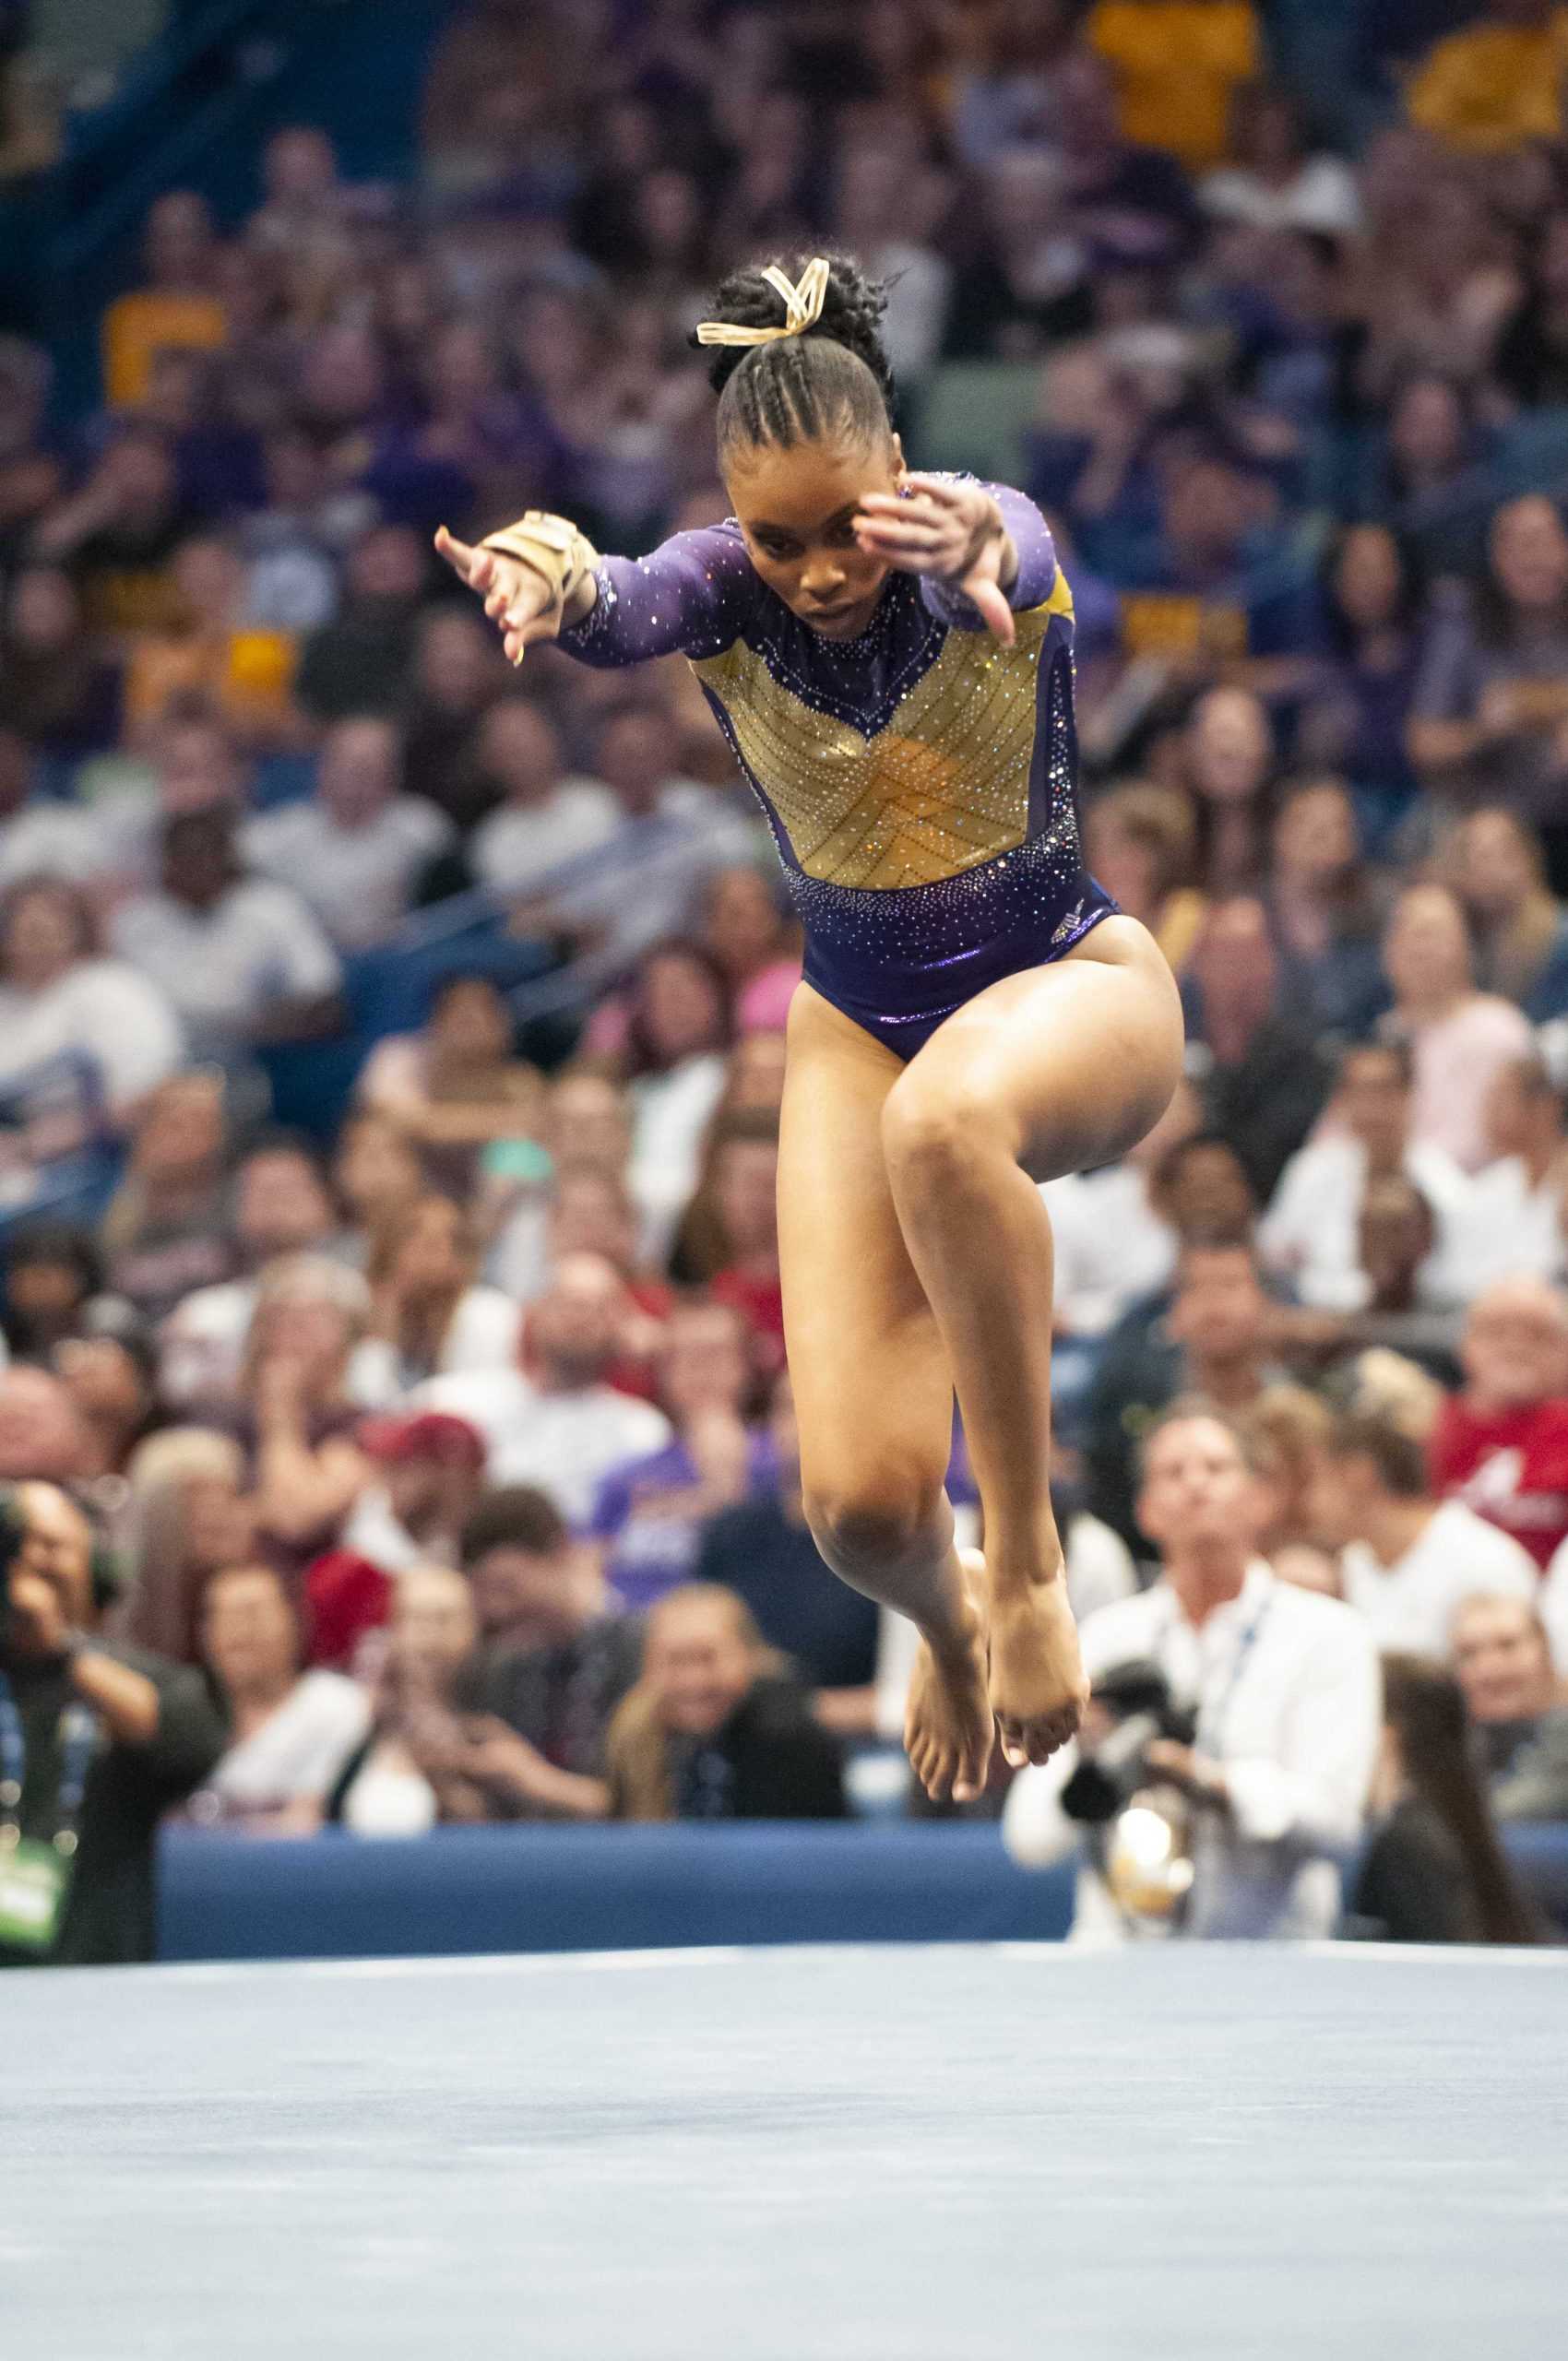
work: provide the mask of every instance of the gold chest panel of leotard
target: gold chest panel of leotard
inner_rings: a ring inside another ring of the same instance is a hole
[[[872,736],[816,709],[778,678],[762,656],[741,641],[693,669],[724,710],[742,759],[770,802],[806,875],[842,886],[890,891],[952,878],[1019,845],[1027,832],[1036,732],[1038,667],[1054,619],[1072,616],[1071,594],[1060,572],[1049,601],[1016,617],[1016,642],[1006,649],[989,633],[949,629],[940,654]]]

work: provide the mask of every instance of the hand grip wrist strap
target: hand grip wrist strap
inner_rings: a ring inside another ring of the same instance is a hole
[[[481,548],[514,560],[543,579],[551,594],[550,612],[559,614],[587,575],[599,562],[599,552],[569,519],[539,510],[530,510],[514,523],[482,539]]]

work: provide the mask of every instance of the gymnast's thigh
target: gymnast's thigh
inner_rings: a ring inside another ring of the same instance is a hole
[[[1182,1071],[1182,1026],[1179,994],[1164,958],[1143,926],[1121,914],[1106,919],[1061,959],[1010,976],[977,995],[941,1026],[907,1068],[896,1114],[943,1114],[977,1138],[997,1126],[1018,1160],[1037,1181],[1109,1163],[1123,1156],[1151,1129],[1170,1102]]]
[[[941,1484],[950,1453],[953,1396],[950,1372],[936,1324],[911,1264],[891,1197],[881,1139],[882,1112],[889,1089],[906,1070],[895,1055],[803,983],[791,1006],[782,1112],[778,1189],[779,1235],[786,1339],[801,1438],[802,1477],[808,1494],[842,1500],[893,1483],[932,1492]]]

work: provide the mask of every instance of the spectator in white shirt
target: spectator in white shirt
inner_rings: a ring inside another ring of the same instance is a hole
[[[1290,90],[1260,82],[1239,85],[1231,104],[1229,148],[1236,160],[1206,173],[1198,185],[1198,198],[1205,211],[1220,220],[1264,231],[1291,229],[1339,239],[1355,236],[1363,219],[1355,170],[1339,155],[1311,151],[1301,103]]]
[[[1465,1171],[1475,1171],[1487,1158],[1484,1113],[1488,1094],[1499,1071],[1533,1050],[1532,1027],[1515,1003],[1478,990],[1465,918],[1455,896],[1441,885],[1412,884],[1398,898],[1382,946],[1384,969],[1396,1003],[1384,1026],[1388,1038],[1408,1040],[1415,1059],[1411,1137],[1443,1148]]]
[[[1145,1752],[1150,1774],[1177,1786],[1190,1802],[1194,1877],[1180,1930],[1188,1936],[1241,1939],[1328,1936],[1341,1908],[1337,1854],[1354,1842],[1361,1823],[1381,1733],[1376,1647],[1361,1619],[1341,1603],[1279,1582],[1254,1550],[1268,1509],[1243,1430],[1200,1402],[1175,1404],[1144,1442],[1138,1522],[1161,1550],[1163,1572],[1152,1588],[1090,1615],[1081,1628],[1085,1662],[1092,1684],[1135,1662],[1157,1666],[1175,1703],[1196,1713],[1195,1742],[1157,1738]],[[1081,1833],[1060,1801],[1075,1769],[1108,1734],[1106,1713],[1091,1703],[1084,1732],[1046,1765],[1023,1771],[1008,1794],[1003,1833],[1015,1858],[1043,1868],[1072,1854]],[[1096,1869],[1080,1872],[1075,1938],[1114,1940],[1130,1931]]]
[[[324,1174],[307,1143],[281,1133],[257,1141],[244,1157],[232,1180],[231,1217],[233,1240],[243,1268],[236,1277],[194,1289],[177,1304],[160,1332],[160,1394],[170,1406],[196,1410],[237,1399],[244,1347],[256,1300],[258,1273],[279,1256],[327,1250],[336,1231],[335,1207]]]
[[[113,862],[102,831],[86,810],[34,794],[32,753],[26,741],[14,730],[0,727],[0,891],[24,881],[47,877],[81,884],[109,873]]]
[[[1535,1607],[1547,1635],[1551,1655],[1565,1683],[1565,1702],[1568,1702],[1568,1540],[1553,1553],[1535,1595]]]
[[[285,420],[266,437],[263,449],[267,505],[244,517],[235,529],[238,545],[248,568],[250,622],[257,627],[303,635],[320,631],[337,613],[339,596],[338,569],[328,552],[334,527],[352,515],[359,495],[346,488],[337,517],[333,516],[334,481],[329,454],[308,433]]]
[[[1563,1231],[1563,1206],[1568,1189],[1568,1146],[1562,1103],[1544,1059],[1535,1054],[1510,1062],[1495,1077],[1486,1104],[1486,1132],[1491,1160],[1474,1178],[1466,1232],[1465,1276],[1468,1294],[1498,1278],[1528,1272],[1548,1278],[1559,1277],[1568,1258]]]
[[[1427,1287],[1436,1251],[1436,1227],[1430,1202],[1411,1180],[1398,1174],[1369,1180],[1362,1199],[1357,1230],[1360,1270],[1366,1287],[1360,1310],[1342,1314],[1308,1314],[1309,1322],[1320,1322],[1325,1340],[1336,1322],[1343,1345],[1366,1348],[1382,1346],[1407,1358],[1447,1385],[1458,1381],[1457,1349],[1465,1315],[1458,1305],[1433,1299]]]
[[[373,1241],[367,1272],[372,1292],[372,1332],[357,1348],[350,1371],[350,1394],[366,1407],[383,1409],[434,1376],[509,1370],[516,1366],[519,1338],[519,1307],[496,1287],[478,1284],[479,1248],[465,1209],[445,1195],[423,1195]]]
[[[727,984],[718,962],[698,943],[670,940],[645,954],[634,981],[626,1041],[633,1140],[628,1181],[644,1220],[644,1245],[650,1256],[662,1260],[682,1214],[698,1184],[704,1139],[725,1088],[732,1021]]]
[[[596,750],[595,772],[613,795],[617,810],[615,829],[600,848],[600,859],[550,897],[551,923],[615,971],[624,970],[641,953],[663,937],[689,931],[696,921],[705,887],[716,872],[754,856],[759,845],[754,820],[722,792],[675,775],[678,738],[672,717],[661,703],[645,701],[618,706],[604,721]]]
[[[208,1584],[203,1608],[202,1655],[229,1708],[233,1738],[191,1807],[197,1818],[238,1821],[254,1833],[307,1834],[320,1826],[324,1800],[370,1726],[370,1702],[365,1691],[343,1675],[322,1669],[302,1670],[299,1624],[283,1582],[273,1567],[244,1563],[218,1573]]]
[[[156,880],[163,829],[170,819],[189,813],[222,811],[239,813],[244,808],[248,783],[246,767],[221,721],[206,708],[174,710],[152,733],[150,743],[151,774],[110,789],[94,802],[92,815],[115,873],[146,887]]]
[[[446,1410],[471,1421],[486,1438],[492,1483],[534,1485],[548,1493],[568,1522],[586,1524],[601,1477],[624,1460],[653,1453],[672,1440],[671,1424],[654,1406],[617,1392],[604,1381],[620,1350],[627,1310],[624,1283],[608,1262],[596,1254],[574,1253],[562,1257],[550,1286],[530,1307],[523,1347],[527,1367],[435,1377],[411,1396],[411,1406]]]
[[[177,1014],[159,985],[119,960],[98,956],[91,914],[79,890],[59,880],[39,880],[18,885],[0,906],[0,1093],[25,1086],[28,1094],[19,1110],[29,1119],[30,1145],[40,1155],[64,1154],[91,1128],[93,1100],[100,1096],[112,1124],[121,1128],[137,1104],[182,1063],[184,1045]],[[55,1076],[47,1082],[39,1072],[45,1067]]]
[[[1487,1593],[1533,1603],[1539,1580],[1535,1563],[1516,1542],[1456,1500],[1437,1501],[1430,1490],[1425,1443],[1392,1418],[1352,1414],[1338,1420],[1326,1438],[1312,1498],[1313,1518],[1324,1542],[1338,1549],[1341,1596],[1364,1618],[1380,1653],[1401,1652],[1446,1660],[1455,1608],[1470,1594]]]
[[[1341,1125],[1305,1145],[1289,1160],[1257,1235],[1266,1266],[1290,1281],[1302,1302],[1317,1309],[1354,1311],[1366,1308],[1371,1287],[1360,1253],[1359,1225],[1370,1185],[1400,1175],[1417,1187],[1431,1212],[1436,1238],[1422,1280],[1432,1300],[1456,1299],[1464,1283],[1457,1263],[1469,1236],[1466,1216],[1472,1185],[1452,1156],[1441,1145],[1410,1137],[1415,1062],[1407,1043],[1390,1042],[1353,1046],[1345,1051],[1331,1114]]]
[[[196,1053],[232,1067],[244,1065],[255,1047],[312,1038],[333,1029],[340,1015],[341,968],[333,948],[308,907],[286,886],[245,875],[236,858],[233,817],[219,810],[184,814],[168,822],[163,832],[162,886],[125,905],[114,922],[113,943],[120,955],[162,990],[183,1021]]]
[[[1166,1287],[1175,1268],[1178,1238],[1164,1188],[1166,1159],[1198,1132],[1200,1109],[1191,1085],[1183,1079],[1167,1112],[1139,1145],[1119,1162],[1086,1173],[1067,1175],[1042,1184],[1041,1194],[1051,1217],[1055,1251],[1055,1318],[1063,1335],[1089,1337],[1104,1335],[1134,1302]],[[1251,1208],[1243,1204],[1239,1221],[1244,1227]]]
[[[401,792],[402,748],[396,726],[387,719],[365,714],[342,719],[330,728],[322,744],[315,798],[281,806],[249,822],[243,837],[244,855],[256,870],[296,892],[315,912],[340,950],[360,950],[385,941],[406,917],[420,872],[451,838],[450,822],[422,797]]]
[[[388,1035],[377,1043],[361,1072],[356,1091],[365,1106],[389,1115],[422,1153],[432,1180],[466,1201],[473,1193],[483,1153],[493,1143],[530,1140],[537,1135],[544,1090],[538,1070],[517,1057],[511,1012],[496,983],[481,974],[447,976],[434,991],[427,1020],[419,1034]]]
[[[607,787],[588,777],[564,776],[560,738],[546,712],[529,696],[515,694],[499,699],[487,712],[477,737],[477,763],[483,778],[505,801],[474,832],[469,855],[476,881],[505,897],[527,897],[548,889],[555,872],[606,843],[616,832],[620,816],[615,798]]]
[[[1183,1081],[1169,1113],[1150,1134],[1158,1159],[1150,1166],[1143,1145],[1122,1164],[1075,1179],[1083,1185],[1058,1198],[1055,1180],[1042,1190],[1052,1221],[1057,1258],[1056,1311],[1064,1335],[1099,1337],[1136,1305],[1167,1291],[1173,1285],[1182,1243],[1246,1240],[1252,1235],[1256,1208],[1247,1172],[1230,1142],[1221,1133],[1188,1128],[1185,1118],[1197,1103]],[[1164,1136],[1171,1120],[1182,1125],[1173,1141]]]

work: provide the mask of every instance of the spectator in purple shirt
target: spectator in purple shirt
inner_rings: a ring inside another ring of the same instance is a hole
[[[764,1486],[770,1478],[775,1458],[767,1439],[747,1428],[744,1416],[752,1376],[746,1332],[740,1316],[727,1305],[695,1299],[678,1306],[670,1319],[659,1365],[660,1396],[677,1429],[675,1439],[660,1450],[613,1467],[600,1484],[588,1531],[602,1546],[607,1578],[626,1607],[646,1610],[673,1587],[690,1579],[697,1560],[706,1520]]]
[[[1387,526],[1360,522],[1346,528],[1336,540],[1323,569],[1317,629],[1324,649],[1301,722],[1299,753],[1305,762],[1341,770],[1355,791],[1369,850],[1378,854],[1420,792],[1407,742],[1407,726],[1425,649],[1419,580],[1409,557]]]

